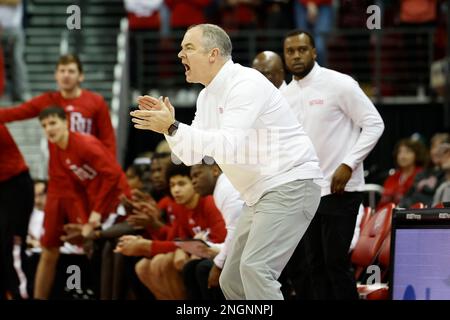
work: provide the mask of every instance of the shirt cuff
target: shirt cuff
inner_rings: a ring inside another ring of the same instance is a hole
[[[345,158],[344,161],[341,162],[346,165],[352,169],[352,171],[356,171],[355,170],[358,165],[353,159],[349,158]]]
[[[177,247],[173,241],[162,241],[154,240],[153,242],[152,240],[151,251],[150,249],[151,256],[154,256],[161,253],[166,253],[175,251],[177,248]]]

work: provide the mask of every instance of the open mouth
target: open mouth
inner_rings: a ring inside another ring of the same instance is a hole
[[[184,63],[183,62],[184,69],[185,67],[185,72],[191,71],[190,70],[190,66]]]

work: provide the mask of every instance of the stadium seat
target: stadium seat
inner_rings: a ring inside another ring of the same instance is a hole
[[[371,216],[372,212],[372,208],[370,207],[364,207],[364,212],[363,216],[361,220],[360,227],[361,232],[367,224]]]
[[[361,298],[369,300],[387,300],[389,296],[389,286],[387,282],[387,276],[389,269],[390,264],[391,244],[391,234],[390,231],[382,243],[377,260],[378,261],[378,265],[382,271],[381,278],[382,283],[378,284],[358,285],[358,292]],[[411,209],[422,209],[426,207],[422,202],[418,202],[410,206]]]
[[[390,257],[390,250],[391,238],[391,234],[390,231],[384,240],[382,245],[380,251],[378,259],[380,267],[385,268],[389,267]]]
[[[443,203],[439,203],[435,205],[434,208],[439,208],[437,209],[444,208],[444,204]]]
[[[385,284],[380,284],[378,289],[374,290],[371,290],[365,295],[365,299],[368,300],[388,300],[389,298],[389,289],[387,285],[385,287]]]
[[[391,236],[390,231],[384,240],[381,246],[378,257],[378,265],[382,271],[381,276],[381,283],[369,284],[358,284],[357,288],[360,299],[373,300],[387,300],[389,295],[389,288],[386,277],[388,273],[390,258]]]
[[[417,202],[410,206],[410,209],[424,209],[426,207],[425,204],[424,204],[421,202]]]
[[[359,279],[365,269],[375,261],[383,242],[390,230],[392,211],[396,205],[392,203],[389,203],[376,212],[373,216],[371,216],[365,227],[361,231],[360,237],[352,253],[351,260],[355,268],[355,275],[356,279]]]

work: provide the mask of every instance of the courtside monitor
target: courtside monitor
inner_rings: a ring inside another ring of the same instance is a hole
[[[390,295],[393,300],[450,300],[450,208],[437,209],[431,208],[429,209],[394,210],[392,225],[390,283]]]

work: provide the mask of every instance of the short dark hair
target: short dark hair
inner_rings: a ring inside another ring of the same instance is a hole
[[[55,116],[63,120],[66,120],[66,113],[62,107],[56,106],[51,106],[49,107],[44,109],[40,112],[39,117],[39,121],[41,121],[51,116]]]
[[[315,48],[315,41],[313,36],[307,31],[300,29],[297,29],[290,31],[285,35],[284,40],[285,40],[290,37],[299,35],[303,34],[307,35],[310,41],[312,47]]]
[[[428,152],[424,144],[417,140],[414,140],[410,138],[406,138],[399,140],[396,144],[393,151],[394,161],[397,166],[397,156],[399,152],[400,147],[403,146],[407,147],[408,149],[412,150],[415,155],[415,166],[426,166],[428,162]]]
[[[146,164],[134,163],[127,168],[127,170],[131,169],[137,177],[141,180],[147,179],[150,173],[150,164]]]
[[[73,54],[65,54],[67,55],[62,55],[58,60],[56,67],[57,69],[59,65],[66,65],[71,63],[75,63],[80,73],[83,73],[83,69],[82,64],[78,56]]]
[[[167,167],[166,174],[166,181],[169,182],[171,178],[178,175],[183,176],[185,176],[191,179],[190,172],[190,167],[187,166],[183,164],[181,164],[177,165],[172,163]]]

